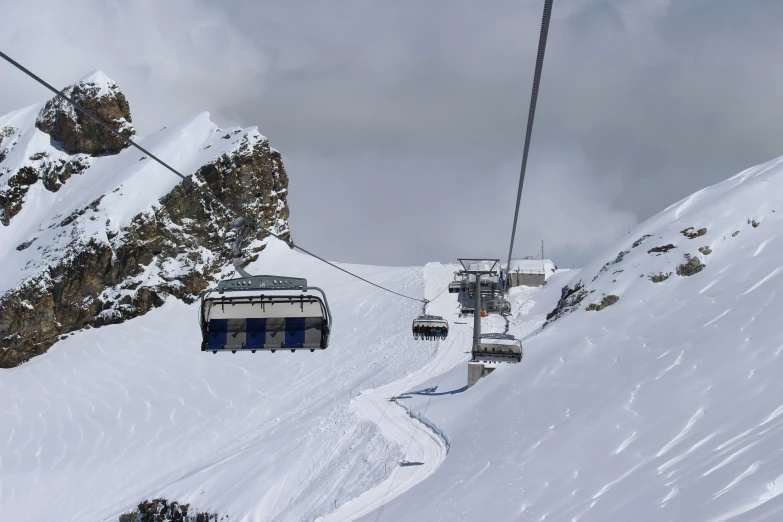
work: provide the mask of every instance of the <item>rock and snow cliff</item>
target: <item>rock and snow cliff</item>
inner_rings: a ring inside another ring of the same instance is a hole
[[[0,367],[15,366],[47,350],[61,336],[75,330],[120,322],[159,306],[168,294],[190,302],[229,260],[231,234],[226,225],[231,216],[162,167],[59,99],[55,98],[44,103],[0,116],[0,241],[5,246],[0,253]],[[275,233],[288,237],[287,178],[280,155],[255,128],[219,129],[204,112],[136,141],[233,207],[243,209]],[[66,88],[64,92],[126,136],[134,135],[129,104],[116,83],[97,71]],[[263,249],[263,232],[247,240],[256,241],[255,250]]]

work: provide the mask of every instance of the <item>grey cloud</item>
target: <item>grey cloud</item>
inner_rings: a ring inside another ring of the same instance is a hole
[[[28,34],[34,13],[21,6],[5,25],[19,28],[0,32],[0,43],[63,85],[91,69],[101,67],[127,90],[139,129],[147,132],[190,113],[208,109],[219,124],[256,125],[283,154],[291,176],[292,229],[295,239],[334,260],[387,264],[414,264],[433,259],[448,261],[459,255],[506,255],[541,15],[541,0],[478,2],[463,0],[383,2],[379,0],[224,2],[178,0],[174,3],[86,4],[72,12],[54,2],[40,2],[55,13],[35,22],[39,30]],[[559,265],[581,264],[633,225],[692,192],[780,154],[783,109],[778,90],[783,74],[777,65],[782,51],[778,25],[783,8],[779,1],[686,0],[556,0],[554,10],[515,253],[535,254],[541,238]],[[37,100],[25,80],[3,73],[0,112]],[[47,29],[63,20],[75,23],[80,17],[98,24],[97,34],[64,35]]]
[[[94,69],[101,69],[118,83],[128,97],[136,126],[142,134],[217,105],[216,100],[257,93],[257,83],[246,78],[262,76],[266,64],[251,43],[227,18],[221,9],[191,0],[116,2],[85,0],[77,4],[45,0],[32,0],[23,2],[6,2],[0,22],[0,44],[5,52],[35,71],[56,87],[63,87]],[[0,112],[5,113],[24,105],[46,101],[49,93],[9,66],[2,63]]]

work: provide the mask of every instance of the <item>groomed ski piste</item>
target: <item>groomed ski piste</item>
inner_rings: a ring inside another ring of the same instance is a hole
[[[248,271],[304,277],[326,291],[335,320],[329,349],[303,353],[212,354],[198,351],[197,307],[171,299],[163,307],[126,323],[78,332],[22,366],[0,373],[0,511],[7,520],[112,521],[142,500],[162,497],[235,520],[350,520],[713,521],[776,520],[783,515],[783,372],[780,287],[783,158],[746,171],[678,202],[628,233],[581,270],[557,273],[540,289],[513,289],[510,332],[523,338],[524,358],[520,364],[503,364],[471,388],[466,387],[472,318],[458,318],[455,295],[440,292],[452,278],[455,265],[396,268],[344,265],[365,277],[406,294],[434,299],[426,311],[448,318],[452,327],[446,341],[413,341],[410,321],[422,311],[419,304],[376,289],[273,241]],[[561,297],[561,287],[581,282],[584,297],[574,310],[540,328]],[[503,319],[485,319],[484,331],[502,331]],[[610,295],[619,299],[599,310],[586,310]]]

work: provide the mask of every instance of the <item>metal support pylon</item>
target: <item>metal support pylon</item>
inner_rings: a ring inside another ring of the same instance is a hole
[[[481,284],[480,275],[477,274],[475,284],[474,324],[473,343],[474,347],[479,344],[481,332]]]
[[[481,275],[499,275],[495,268],[499,264],[499,259],[492,259],[460,258],[459,260],[463,267],[465,275],[469,283],[469,275],[474,275],[475,279],[474,302],[474,320],[473,347],[474,351],[480,342],[481,332],[481,313],[482,309],[481,286]]]

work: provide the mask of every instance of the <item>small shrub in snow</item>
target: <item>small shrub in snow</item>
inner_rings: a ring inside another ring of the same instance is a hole
[[[708,255],[712,253],[712,249],[708,246],[704,246],[697,249],[704,255]]]

